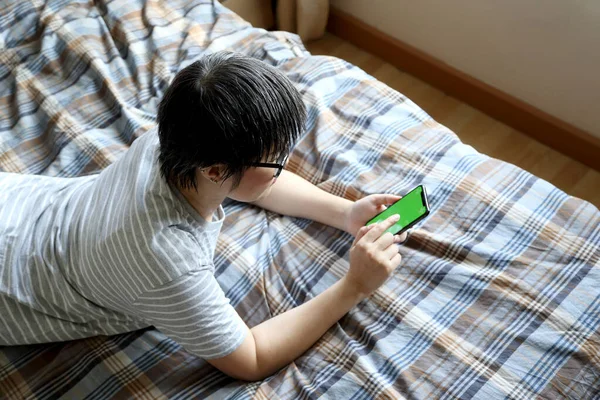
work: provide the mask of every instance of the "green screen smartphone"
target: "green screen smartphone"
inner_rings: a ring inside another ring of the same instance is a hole
[[[426,217],[430,211],[424,185],[419,185],[399,200],[365,224],[368,225],[384,220],[394,214],[400,214],[400,220],[385,231],[394,234],[401,234]]]

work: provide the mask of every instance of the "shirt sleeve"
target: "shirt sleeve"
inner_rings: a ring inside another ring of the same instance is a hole
[[[205,359],[219,358],[228,355],[240,346],[246,337],[248,329],[233,307],[210,270],[202,270],[190,272],[172,281],[141,293],[131,304],[140,317],[180,344],[189,352]]]

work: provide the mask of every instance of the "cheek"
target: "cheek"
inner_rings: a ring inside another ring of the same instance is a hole
[[[248,179],[248,184],[255,186],[263,186],[271,184],[273,180],[273,175],[272,171],[256,169],[256,170],[250,172],[247,177]]]
[[[270,187],[273,182],[273,176],[272,172],[257,170],[250,171],[252,170],[247,171],[242,180],[239,190],[245,194],[249,194],[262,191],[266,188]]]

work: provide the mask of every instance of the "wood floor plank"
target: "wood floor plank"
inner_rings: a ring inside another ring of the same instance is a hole
[[[378,79],[386,83],[387,85],[408,97],[410,97],[412,89],[420,84],[418,80],[410,75],[403,72],[388,63],[383,63],[385,64],[374,72],[373,76]]]
[[[446,95],[436,104],[435,104],[431,110],[427,110],[428,114],[432,116],[436,121],[446,126],[451,129],[451,127],[447,125],[447,121],[450,115],[454,114],[459,106],[461,106],[462,103],[455,98],[447,95]]]
[[[435,120],[447,127],[456,133],[462,140],[461,133],[463,127],[469,123],[472,119],[476,117],[478,113],[481,114],[480,112],[473,108],[455,99],[452,99],[458,103],[454,111],[454,112],[448,114],[443,118],[438,120],[435,116],[430,114]]]
[[[552,183],[566,192],[573,195],[575,189],[586,174],[591,169],[579,162],[569,158],[568,162],[566,164],[557,175],[553,178]],[[600,203],[594,203],[599,207]]]
[[[521,132],[515,130],[468,105],[451,97],[434,87],[404,72],[361,49],[327,32],[323,38],[306,43],[307,49],[313,54],[329,55],[345,59],[404,95],[423,109],[438,122],[453,131],[463,142],[472,146],[478,151],[487,155],[516,165],[549,182],[569,194],[586,200],[600,208],[600,173],[538,142]]]
[[[483,114],[478,114],[467,124],[462,128],[460,137],[463,142],[471,145],[480,152],[487,155],[494,154],[504,145],[509,138],[512,130],[513,129],[494,120],[490,121],[490,118]]]
[[[546,180],[552,182],[569,161],[569,158],[558,152],[545,146],[538,142],[531,140],[528,145],[528,158],[523,165],[529,172]],[[556,183],[553,184],[563,190],[566,188],[561,187]]]
[[[571,190],[573,196],[588,200],[592,203],[598,205],[600,204],[600,191],[597,189],[600,188],[600,173],[590,168],[587,168],[587,171],[583,177]]]

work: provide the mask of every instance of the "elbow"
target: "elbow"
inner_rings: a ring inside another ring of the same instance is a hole
[[[259,343],[252,330],[248,330],[246,337],[241,345],[231,353],[222,357],[214,359],[206,359],[207,362],[211,364],[225,374],[235,379],[251,382],[260,381],[270,376],[274,371],[268,359],[267,364],[261,363],[261,349]]]
[[[249,372],[251,373],[245,373],[236,378],[236,379],[245,381],[249,382],[253,382],[260,381],[264,380],[268,375],[260,374],[253,372]]]
[[[252,382],[261,381],[265,379],[265,378],[269,376],[268,374],[264,374],[258,371],[250,370],[238,370],[234,372],[227,372],[223,371],[229,376],[235,379],[248,382]]]
[[[239,368],[235,371],[227,372],[223,371],[229,376],[235,379],[243,381],[252,382],[261,381],[270,375],[264,374],[260,371],[256,369],[246,368]]]
[[[238,379],[246,381],[251,382],[261,381],[273,374],[267,372],[263,370],[258,363],[254,363],[252,368],[248,368],[241,373]]]

